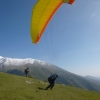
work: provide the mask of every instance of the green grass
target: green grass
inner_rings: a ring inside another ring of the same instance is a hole
[[[24,77],[20,76],[13,75],[5,73],[0,72],[0,100],[100,100],[100,93],[98,92],[90,91],[77,88],[69,86],[59,85],[61,84],[55,84],[54,88],[52,89],[54,90],[44,90],[44,88],[49,84],[45,82],[41,83],[40,80],[29,78]],[[29,83],[30,82],[32,83]]]

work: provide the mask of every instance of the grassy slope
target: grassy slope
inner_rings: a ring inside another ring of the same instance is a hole
[[[0,100],[100,100],[100,93],[86,90],[81,89],[73,87],[60,85],[61,84],[56,84],[53,90],[45,90],[42,88],[44,88],[49,84],[44,82],[42,83],[38,80],[30,78],[23,77],[9,74],[4,73],[0,72]],[[29,83],[30,82],[32,83]]]

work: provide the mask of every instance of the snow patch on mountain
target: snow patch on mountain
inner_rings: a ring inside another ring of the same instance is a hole
[[[6,60],[4,57],[0,56],[0,67],[2,67],[2,65]]]
[[[24,59],[12,58],[4,57],[0,56],[0,67],[2,67],[2,65],[11,66],[22,66],[28,64],[36,64],[34,65],[38,64],[45,65],[49,65],[49,64],[43,61],[35,59],[29,58]]]
[[[0,56],[0,59],[4,57]]]

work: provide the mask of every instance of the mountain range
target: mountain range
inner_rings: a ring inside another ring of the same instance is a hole
[[[19,75],[24,76],[24,72],[25,68],[27,68],[28,66],[29,70],[29,75],[32,77],[43,80],[47,80],[47,78],[52,74],[56,74],[54,73],[58,74],[59,77],[56,82],[60,84],[63,84],[72,86],[85,89],[90,90],[96,91],[100,92],[100,86],[99,81],[98,81],[84,77],[77,75],[73,73],[67,71],[59,67],[52,64],[47,63],[47,62],[35,59],[29,58],[24,59],[12,58],[4,57],[0,56],[0,70],[1,72],[5,72],[7,73]]]

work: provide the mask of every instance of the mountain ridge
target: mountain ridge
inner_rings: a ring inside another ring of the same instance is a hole
[[[19,59],[19,58],[8,58],[8,57],[2,57],[2,56],[0,56],[0,64],[3,61],[4,64],[6,62],[9,66],[10,64],[15,64],[16,65],[18,63],[18,66],[21,63],[21,64],[24,63],[24,64],[33,64],[33,63],[36,63],[38,61],[38,63],[41,63],[41,64],[47,64],[45,61],[37,60],[37,59],[32,59],[32,58]],[[21,62],[19,63],[19,62]]]
[[[99,84],[95,84],[95,82],[91,82],[90,80],[86,79],[83,77],[67,71],[54,65],[46,63],[46,62],[40,60],[30,59],[31,58],[26,59],[22,60],[24,59],[16,59],[0,57],[0,71],[6,72],[9,73],[23,76],[24,74],[24,69],[28,67],[29,67],[29,72],[30,70],[29,74],[33,77],[37,78],[38,79],[47,80],[48,77],[52,74],[57,73],[59,76],[58,80],[57,78],[57,83],[62,84],[68,85],[72,85],[76,87],[81,88],[87,89],[89,90],[100,91],[100,86]]]

